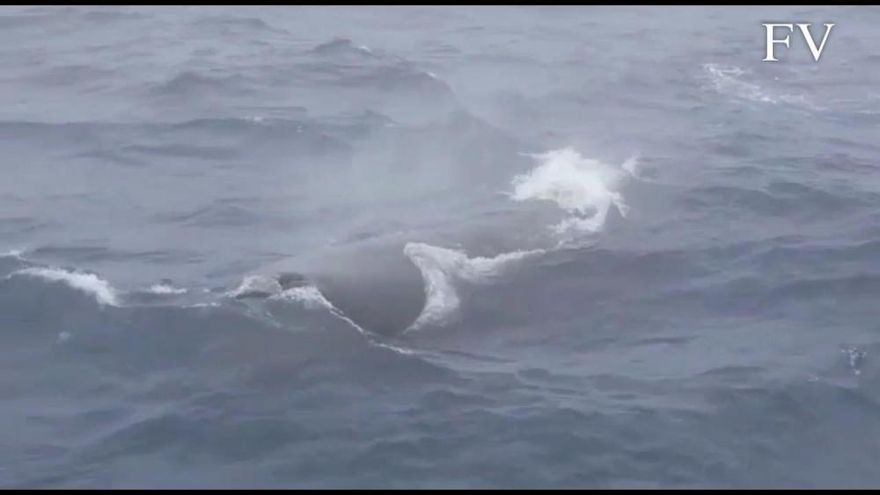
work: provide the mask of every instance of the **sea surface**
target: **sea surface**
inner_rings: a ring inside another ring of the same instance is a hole
[[[111,7],[6,7],[0,17],[0,486],[36,488],[272,488],[877,487],[880,481],[880,9],[873,7]],[[767,64],[763,22],[810,22],[818,43],[824,22],[835,23],[818,63],[797,31]]]

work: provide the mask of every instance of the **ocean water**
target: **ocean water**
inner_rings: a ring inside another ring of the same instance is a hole
[[[880,9],[872,7],[3,7],[0,14],[0,487],[268,488],[870,487],[880,485],[880,163]],[[835,23],[818,64],[796,32],[776,63],[763,63],[766,21],[791,22]]]

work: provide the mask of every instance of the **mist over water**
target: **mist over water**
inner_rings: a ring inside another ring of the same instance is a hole
[[[268,488],[783,487],[868,487],[880,484],[880,331],[876,301],[880,295],[879,57],[880,11],[870,7],[5,7],[0,10],[0,254],[0,487]],[[836,22],[818,64],[795,32],[789,49],[777,45],[778,63],[762,63],[767,22]]]

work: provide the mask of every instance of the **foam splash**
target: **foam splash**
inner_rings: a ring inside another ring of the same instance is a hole
[[[347,316],[330,302],[318,288],[312,285],[307,285],[286,289],[271,297],[271,299],[293,301],[303,305],[307,309],[317,310],[322,309],[327,311],[334,316],[344,321],[361,334],[368,335],[368,332]]]
[[[117,293],[113,287],[105,280],[94,274],[75,271],[70,271],[58,268],[25,268],[12,273],[8,277],[17,276],[26,276],[38,278],[52,282],[58,282],[63,283],[72,288],[93,296],[99,304],[113,306],[119,306]]]
[[[550,201],[572,215],[553,227],[554,231],[559,234],[573,231],[579,233],[597,233],[605,224],[609,210],[614,205],[625,218],[628,212],[628,207],[618,189],[625,178],[635,174],[638,157],[629,158],[621,167],[613,167],[596,160],[584,157],[571,147],[532,156],[541,162],[538,166],[527,173],[514,177],[512,184],[514,189],[510,196],[514,201],[532,201],[537,200]]]
[[[419,269],[425,285],[426,304],[415,321],[407,330],[416,330],[428,325],[436,325],[445,322],[457,312],[461,303],[455,286],[457,282],[484,283],[499,275],[509,266],[529,256],[542,253],[544,250],[519,251],[504,253],[491,258],[483,257],[470,258],[463,252],[422,243],[409,242],[404,246],[404,253]]]
[[[346,316],[328,300],[315,285],[304,285],[285,289],[277,278],[258,275],[250,275],[245,277],[237,288],[226,293],[227,297],[238,298],[266,298],[277,301],[293,301],[310,310],[326,310],[334,316],[343,320],[359,332],[363,334],[368,334],[361,326]]]
[[[586,158],[572,148],[564,148],[530,156],[540,163],[530,171],[512,178],[513,192],[508,194],[513,201],[549,201],[571,215],[551,228],[558,234],[571,233],[597,233],[604,227],[611,206],[616,207],[624,217],[629,209],[618,189],[625,179],[639,177],[639,155],[632,156],[617,168],[593,159]],[[419,269],[425,285],[426,303],[421,313],[407,331],[445,323],[459,311],[461,300],[455,286],[461,282],[482,284],[501,274],[510,266],[528,257],[545,253],[545,249],[526,250],[503,253],[493,257],[469,257],[461,251],[411,241],[404,248],[404,253]]]
[[[332,310],[336,309],[315,285],[303,285],[284,289],[282,283],[277,278],[258,275],[245,276],[238,288],[226,293],[227,297],[240,298],[250,297],[294,301],[301,303],[309,309],[325,309]]]
[[[284,290],[278,294],[271,297],[274,299],[280,299],[294,301],[301,303],[308,309],[327,309],[332,311],[336,309],[324,296],[316,286],[306,286],[296,287]]]
[[[227,292],[226,296],[234,298],[257,297],[267,297],[279,294],[284,290],[281,285],[276,279],[258,275],[250,275],[245,277],[237,288],[231,291]]]

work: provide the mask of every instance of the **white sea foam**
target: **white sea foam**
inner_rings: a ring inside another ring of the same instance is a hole
[[[274,299],[282,299],[299,302],[309,309],[318,309],[322,308],[330,310],[335,310],[335,308],[316,287],[310,285],[308,286],[295,287],[284,290],[278,294],[271,297]]]
[[[210,301],[212,302],[205,302],[197,303],[186,306],[186,307],[191,308],[210,308],[219,307],[221,303],[214,301]]]
[[[780,103],[813,107],[804,95],[796,95],[770,92],[756,83],[746,81],[740,78],[748,72],[736,66],[709,63],[703,65],[704,72],[715,91],[721,94],[751,101],[776,105]]]
[[[326,310],[336,317],[344,321],[359,332],[363,334],[368,334],[362,327],[348,317],[340,310],[333,305],[320,291],[317,287],[311,285],[303,286],[286,289],[271,297],[271,299],[293,301],[303,305],[305,308],[314,310],[318,309],[322,309]]]
[[[625,218],[628,212],[628,207],[618,189],[625,178],[633,174],[637,161],[637,157],[629,159],[620,167],[613,167],[594,159],[586,158],[571,147],[532,156],[540,162],[538,166],[527,173],[514,177],[512,184],[514,189],[510,196],[514,201],[528,201],[541,200],[554,202],[560,209],[572,214],[553,227],[557,233],[571,232],[592,233],[600,231],[604,225],[610,208],[615,206]]]
[[[280,294],[283,289],[280,283],[276,279],[269,277],[257,275],[251,275],[245,277],[237,288],[227,293],[227,296],[235,298],[252,295],[257,295],[270,296]]]
[[[328,301],[318,288],[312,285],[301,286],[284,289],[281,284],[276,278],[258,275],[250,275],[245,277],[237,288],[227,293],[228,297],[257,296],[263,296],[270,299],[296,301],[311,309],[321,308],[335,310],[334,306]]]
[[[570,215],[552,228],[558,233],[596,233],[604,226],[610,207],[616,207],[624,217],[629,212],[619,189],[625,179],[638,176],[638,156],[631,157],[617,168],[583,156],[571,147],[532,156],[539,162],[533,170],[513,178],[513,192],[508,194],[514,201],[550,201]],[[456,286],[460,283],[487,283],[512,265],[528,257],[545,253],[544,249],[526,250],[503,253],[493,257],[469,257],[461,251],[411,241],[404,247],[404,253],[419,269],[425,285],[426,304],[423,310],[408,330],[445,323],[458,312],[461,302]]]
[[[27,276],[39,278],[53,282],[58,282],[63,283],[74,289],[93,295],[100,304],[114,306],[119,306],[118,297],[114,288],[105,280],[94,274],[74,271],[70,271],[58,268],[35,268],[31,267],[13,272],[9,277],[16,276]]]
[[[328,300],[317,287],[310,285],[284,289],[277,279],[270,277],[258,275],[245,276],[239,287],[225,294],[229,297],[259,296],[278,301],[294,301],[309,309],[322,309],[343,320],[361,333],[366,333],[364,329],[345,315]]]
[[[857,376],[861,374],[861,367],[868,353],[856,346],[846,346],[841,349],[841,351],[848,356],[849,365],[855,375]]]
[[[17,259],[21,260],[24,251],[22,250],[15,249],[0,253],[0,257],[14,258]]]
[[[187,293],[187,289],[183,288],[178,288],[166,283],[158,283],[160,284],[155,284],[148,288],[148,292],[153,294],[160,295],[176,295],[183,294]]]
[[[425,285],[426,302],[423,310],[408,330],[415,330],[425,326],[443,323],[455,314],[461,305],[455,284],[461,281],[472,283],[485,283],[499,275],[509,266],[529,256],[541,253],[544,250],[518,251],[501,254],[492,258],[482,257],[469,258],[465,253],[456,250],[434,246],[427,244],[410,242],[404,248],[404,253],[416,266],[420,271]]]
[[[702,65],[704,70],[715,90],[719,93],[753,101],[776,104],[777,100],[773,98],[763,90],[759,85],[745,81],[739,78],[746,72],[740,68],[735,66],[728,66],[710,63]]]
[[[631,177],[636,178],[641,178],[640,157],[639,155],[634,155],[625,161],[621,166],[622,169],[628,173]]]

